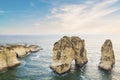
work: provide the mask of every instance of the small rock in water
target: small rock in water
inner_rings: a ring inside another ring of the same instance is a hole
[[[39,52],[37,51],[42,50],[44,49],[40,48],[40,46],[35,45],[31,45],[27,47],[31,50],[28,52],[34,53],[35,52]]]

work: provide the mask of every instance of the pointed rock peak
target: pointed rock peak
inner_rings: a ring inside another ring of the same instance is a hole
[[[103,46],[108,46],[112,48],[112,43],[110,39],[108,39],[104,42]]]

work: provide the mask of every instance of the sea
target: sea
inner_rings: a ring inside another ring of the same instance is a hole
[[[21,59],[18,59],[21,61],[21,65],[17,67],[10,69],[9,69],[6,71],[0,72],[0,80],[120,80],[120,35],[98,35],[76,34],[78,35],[71,34],[65,35],[61,34],[63,35],[0,35],[0,45],[13,44],[26,44],[31,45],[31,44],[35,45],[39,45],[39,46],[44,49],[39,51],[40,52],[30,54],[25,57]],[[72,66],[70,72],[67,73],[62,75],[59,75],[55,73],[50,69],[50,65],[52,62],[52,51],[54,43],[64,36],[79,36],[80,38],[85,40],[85,47],[87,51],[88,62],[86,65],[81,68],[77,68],[74,66],[74,62],[73,60]],[[105,41],[106,39],[110,39],[112,41],[113,45],[114,52],[115,56],[115,65],[114,65],[112,70],[108,72],[101,70],[98,67],[100,61],[101,55],[101,47]]]

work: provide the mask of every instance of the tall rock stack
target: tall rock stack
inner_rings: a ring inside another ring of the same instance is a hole
[[[101,61],[99,65],[99,68],[104,70],[108,71],[112,69],[113,64],[115,64],[115,58],[112,44],[111,40],[106,40],[103,45],[101,49]]]
[[[82,40],[78,37],[69,37],[65,36],[62,38],[54,44],[53,51],[53,61],[50,67],[51,69],[52,67],[53,71],[59,74],[62,74],[70,70],[71,66],[73,60],[75,60],[76,65],[79,66],[83,66],[86,62],[87,64],[88,59],[87,59],[85,47],[84,40]]]

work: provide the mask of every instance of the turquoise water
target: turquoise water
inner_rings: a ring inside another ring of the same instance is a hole
[[[85,39],[86,46],[88,57],[88,62],[84,67],[80,68],[75,68],[74,65],[72,67],[70,72],[61,76],[54,74],[50,68],[49,67],[52,61],[52,52],[53,44],[63,36],[64,35],[51,35],[33,36],[19,36],[21,35],[12,36],[8,35],[10,36],[0,36],[0,44],[3,45],[9,43],[15,43],[30,44],[34,44],[39,45],[44,49],[36,53],[31,54],[22,59],[20,59],[21,63],[22,64],[18,67],[11,69],[8,70],[4,72],[0,73],[0,80],[120,80],[120,43],[120,36],[106,35],[76,35],[78,36],[84,39]],[[98,69],[98,65],[100,61],[101,52],[100,52],[102,44],[104,43],[105,39],[111,39],[113,43],[114,51],[116,59],[116,62],[111,72],[108,72],[102,71]]]

